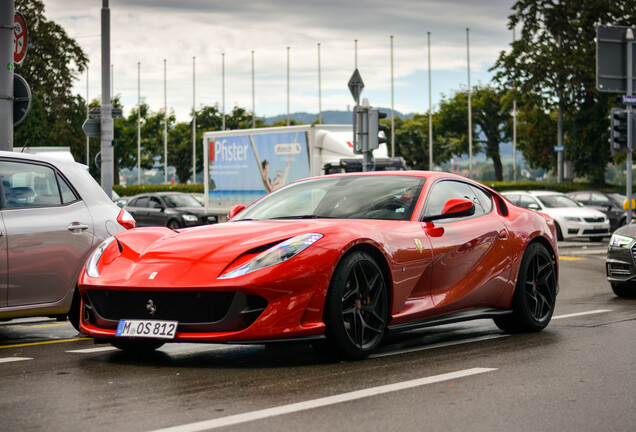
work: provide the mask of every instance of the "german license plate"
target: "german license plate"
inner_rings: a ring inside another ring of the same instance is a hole
[[[140,337],[166,339],[172,339],[175,337],[178,321],[144,320],[120,320],[117,329],[116,336],[121,337]]]

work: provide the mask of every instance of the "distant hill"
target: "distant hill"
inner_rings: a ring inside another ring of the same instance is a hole
[[[352,124],[353,120],[353,111],[322,111],[323,124]],[[297,113],[291,113],[289,118],[303,124],[310,124],[317,120],[318,114],[314,113],[299,112]],[[285,114],[269,117],[264,118],[265,123],[270,125],[277,121],[285,121],[287,117]],[[395,110],[396,117],[407,118],[412,117],[414,114],[403,114]],[[387,112],[387,118],[390,118],[390,109],[384,108],[378,108],[383,112]]]

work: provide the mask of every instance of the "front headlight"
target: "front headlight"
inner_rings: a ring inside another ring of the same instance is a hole
[[[108,246],[108,245],[115,240],[115,237],[110,237],[104,241],[95,249],[86,263],[86,272],[88,276],[96,278],[100,276],[100,275],[97,269],[97,265],[104,251]]]
[[[630,244],[634,239],[634,238],[622,235],[617,234],[613,234],[610,240],[609,245],[615,247],[624,247]]]
[[[278,244],[263,252],[242,266],[236,269],[218,277],[218,279],[228,279],[238,277],[257,270],[281,263],[295,256],[324,236],[316,233],[310,233],[297,236]]]
[[[582,220],[581,218],[577,217],[565,217],[566,222],[567,221],[574,222],[581,222]]]
[[[185,214],[183,215],[182,216],[183,220],[187,222],[194,222],[198,221],[198,217],[194,215],[191,215]]]

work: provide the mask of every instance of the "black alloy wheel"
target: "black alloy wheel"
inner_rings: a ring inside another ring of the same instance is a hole
[[[553,313],[556,301],[557,284],[555,264],[551,256],[543,245],[539,243],[532,243],[525,252],[521,264],[513,301],[513,314],[495,318],[495,324],[501,329],[508,332],[532,332],[539,331],[546,327],[550,321]]]
[[[369,254],[357,251],[345,256],[336,269],[327,295],[324,320],[327,328],[326,333],[330,347],[334,354],[341,358],[350,359],[361,359],[366,357],[378,347],[385,332],[388,314],[388,297],[384,277],[381,270],[375,261]]]

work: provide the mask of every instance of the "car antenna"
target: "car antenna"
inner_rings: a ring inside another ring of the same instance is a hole
[[[20,152],[21,153],[25,152],[24,151],[24,150],[28,144],[29,139],[27,137],[27,139]]]

